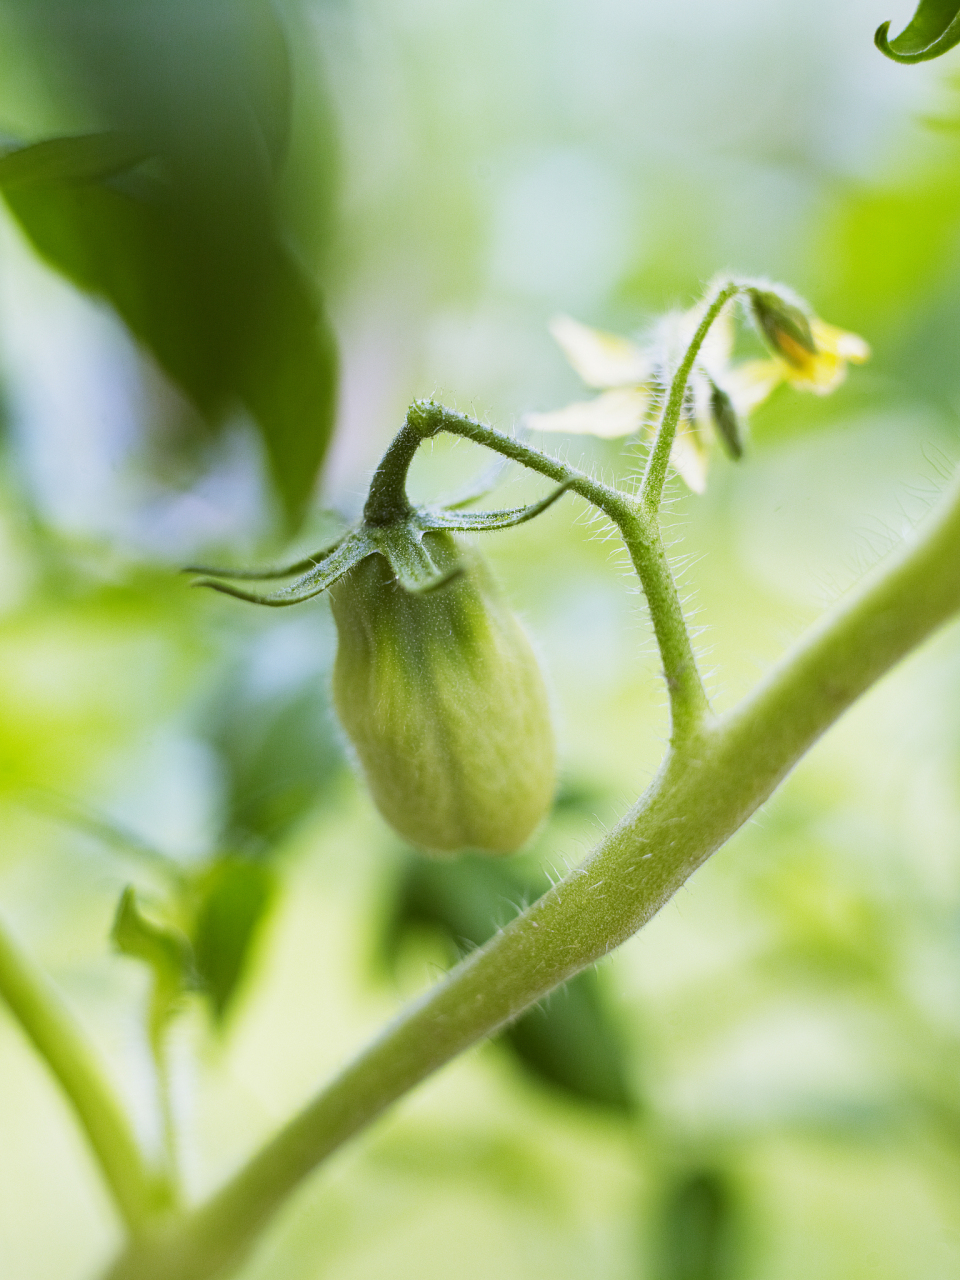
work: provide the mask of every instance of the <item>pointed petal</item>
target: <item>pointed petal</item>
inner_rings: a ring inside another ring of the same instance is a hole
[[[572,481],[567,481],[557,487],[542,500],[521,508],[471,513],[467,512],[457,514],[442,512],[425,513],[426,519],[431,522],[436,519],[438,524],[432,526],[458,532],[491,531],[509,528],[523,523],[535,517],[547,509],[570,488]]]
[[[705,492],[707,481],[707,451],[693,424],[682,420],[671,449],[670,460],[673,467],[691,490],[699,495]]]
[[[550,332],[561,348],[570,364],[588,386],[598,389],[621,387],[643,382],[650,374],[650,363],[644,352],[626,338],[586,326],[566,315],[557,315],[550,322]]]
[[[729,370],[724,377],[723,384],[739,414],[746,415],[765,401],[787,376],[787,366],[782,362],[772,359],[758,359],[743,362]]]
[[[811,320],[811,328],[818,352],[827,352],[847,361],[858,364],[866,362],[870,358],[871,352],[869,344],[857,334],[842,330],[815,317]]]
[[[828,351],[822,351],[806,360],[803,364],[796,367],[786,367],[785,376],[790,385],[798,389],[811,391],[819,395],[831,394],[845,379],[847,370],[847,362],[835,353]]]
[[[193,586],[209,588],[250,602],[273,607],[283,607],[296,604],[320,594],[339,579],[360,560],[375,550],[366,537],[348,536],[335,552],[292,583],[275,592],[264,594],[247,591],[224,582],[211,579],[200,579]]]
[[[574,403],[561,410],[543,413],[529,413],[524,416],[524,425],[532,430],[594,435],[603,438],[616,438],[635,433],[643,423],[650,400],[649,392],[643,386],[608,391],[591,401]]]
[[[727,391],[717,384],[712,383],[710,405],[713,424],[730,457],[738,461],[743,455],[743,436],[741,424],[731,397]]]

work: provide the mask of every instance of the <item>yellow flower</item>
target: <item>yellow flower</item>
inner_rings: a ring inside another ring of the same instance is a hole
[[[800,389],[827,395],[845,379],[847,362],[862,363],[869,359],[870,349],[867,343],[857,335],[837,328],[808,313],[801,302],[780,286],[775,289],[754,286],[747,290],[747,302],[758,331],[772,349],[774,361],[781,366],[781,379]]]
[[[870,357],[869,345],[861,338],[809,315],[787,293],[761,287],[749,289],[749,301],[762,336],[773,350],[771,357],[730,364],[734,337],[731,310],[723,310],[707,334],[688,383],[687,396],[671,451],[671,464],[692,491],[704,491],[710,450],[718,432],[734,458],[742,451],[736,425],[782,384],[827,395],[843,381],[848,363],[862,363]],[[592,435],[611,440],[654,429],[652,409],[663,397],[666,370],[675,368],[703,317],[704,303],[686,312],[671,313],[662,319],[648,344],[640,345],[618,335],[593,329],[563,314],[552,319],[549,328],[573,368],[600,395],[555,411],[527,414],[523,422],[532,430]]]
[[[810,328],[816,350],[810,353],[798,344],[781,339],[780,348],[784,364],[783,378],[793,386],[823,395],[832,392],[845,378],[847,363],[863,364],[870,358],[870,346],[858,335],[839,329],[813,316],[810,322]]]
[[[532,430],[593,435],[605,439],[622,438],[653,427],[650,410],[663,389],[661,370],[679,356],[690,341],[702,317],[702,305],[683,313],[673,313],[663,318],[650,344],[643,347],[621,336],[586,326],[566,315],[555,316],[549,329],[582,381],[602,393],[590,401],[577,402],[557,411],[525,414],[524,424]],[[691,379],[687,406],[680,420],[671,453],[671,464],[692,490],[699,493],[705,490],[713,417],[711,408],[712,380],[722,382],[733,344],[733,329],[730,314],[725,312],[713,326],[701,349],[699,365]]]

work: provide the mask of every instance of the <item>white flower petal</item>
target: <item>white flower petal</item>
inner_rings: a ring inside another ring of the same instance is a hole
[[[671,449],[670,462],[682,479],[693,492],[701,494],[705,491],[707,483],[707,450],[695,428],[682,420]]]
[[[643,422],[649,403],[649,394],[643,387],[609,390],[591,401],[575,403],[557,411],[525,414],[523,424],[532,430],[594,435],[603,438],[613,438],[625,436],[637,431]]]
[[[841,359],[855,363],[864,363],[870,358],[871,352],[869,344],[859,335],[838,328],[814,317],[811,322],[811,329],[818,351],[835,355]]]
[[[622,387],[643,382],[649,376],[651,369],[649,360],[642,350],[633,343],[621,336],[590,328],[566,315],[556,315],[549,324],[550,331],[573,368],[587,385],[599,389]]]
[[[773,359],[758,359],[744,362],[728,370],[723,379],[722,386],[730,396],[738,414],[747,415],[766,400],[787,375],[788,371],[783,362]]]

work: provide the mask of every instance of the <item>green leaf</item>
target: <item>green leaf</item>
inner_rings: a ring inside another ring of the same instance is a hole
[[[308,682],[275,698],[259,699],[245,692],[240,681],[228,683],[218,711],[214,712],[208,724],[208,738],[221,757],[225,773],[227,809],[222,844],[263,856],[268,855],[315,805],[341,765],[342,758],[338,749],[321,674],[312,674]]]
[[[90,182],[113,177],[150,158],[150,150],[134,136],[116,132],[53,138],[30,146],[11,149],[0,155],[0,183],[6,191],[48,183]]]
[[[127,886],[121,895],[111,932],[111,938],[118,952],[146,963],[153,971],[157,985],[165,989],[172,996],[196,986],[196,975],[190,943],[184,934],[171,926],[158,924],[147,919],[141,912],[132,886]]]
[[[621,1110],[632,1110],[636,1100],[630,1087],[627,1056],[618,1028],[605,1003],[597,973],[591,970],[580,973],[541,1005],[519,1018],[501,1037],[534,1078],[577,1099]],[[404,932],[417,923],[439,929],[461,950],[480,946],[514,915],[516,904],[536,898],[549,886],[545,878],[522,875],[507,865],[480,858],[465,858],[451,864],[412,859],[400,888],[396,913],[387,946],[393,950]]]
[[[582,1100],[626,1111],[634,1110],[635,1099],[629,1084],[622,1038],[606,1007],[596,971],[588,970],[577,975],[545,1002],[522,1017],[505,1032],[505,1039],[527,1069],[542,1081],[558,1087]]]
[[[257,208],[257,193],[186,188],[178,179],[157,179],[136,169],[145,148],[125,135],[110,133],[47,140],[0,156],[0,188],[9,207],[40,256],[85,292],[105,299],[215,427],[242,403],[257,425],[289,526],[298,525],[307,507],[333,427],[337,374],[336,346],[319,295],[265,208]],[[230,212],[231,200],[249,201],[243,212]]]
[[[733,1194],[726,1178],[715,1169],[700,1169],[686,1174],[671,1187],[662,1205],[658,1236],[659,1258],[653,1273],[661,1280],[730,1280],[741,1273],[732,1260]]]
[[[887,57],[902,63],[916,63],[936,58],[960,43],[960,4],[955,0],[921,0],[914,16],[902,33],[890,41],[888,37],[890,22],[883,23],[875,33],[875,44]]]
[[[223,1021],[245,970],[257,932],[273,899],[276,878],[269,867],[260,862],[229,857],[217,861],[201,881],[201,899],[194,926],[194,941],[197,969],[211,1001],[216,1019]]]

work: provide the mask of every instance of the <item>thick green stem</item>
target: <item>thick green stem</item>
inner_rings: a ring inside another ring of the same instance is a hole
[[[0,995],[66,1094],[79,1120],[125,1224],[133,1235],[140,1233],[151,1217],[166,1207],[169,1197],[165,1183],[148,1169],[128,1121],[85,1038],[51,984],[0,926]]]
[[[411,463],[425,435],[406,424],[394,439],[381,460],[373,477],[364,509],[364,520],[370,524],[381,526],[392,524],[411,514],[413,509],[406,494],[406,478]]]
[[[644,511],[651,519],[656,517],[660,506],[672,447],[687,393],[688,381],[708,331],[728,301],[740,291],[742,284],[735,282],[727,282],[716,289],[709,299],[704,315],[672,379],[669,391],[641,482],[640,501]]]
[[[475,1042],[497,1031],[564,981],[610,951],[639,929],[769,796],[797,760],[866,688],[960,608],[960,486],[955,485],[950,498],[919,534],[874,571],[791,650],[749,698],[721,719],[702,725],[680,751],[670,751],[648,791],[580,867],[517,918],[410,1009],[291,1122],[209,1202],[153,1239],[136,1242],[112,1269],[109,1280],[209,1280],[240,1260],[284,1199],[328,1155],[421,1080]]]
[[[419,402],[413,406],[407,419],[424,435],[445,431],[473,440],[553,480],[563,483],[599,508],[619,529],[643,587],[662,659],[671,708],[671,739],[675,745],[696,730],[709,708],[669,564],[666,557],[655,516],[651,519],[633,497],[598,481],[571,466],[527,446],[475,420],[432,402]]]

